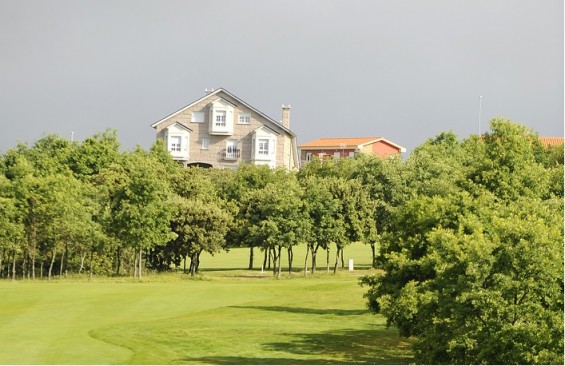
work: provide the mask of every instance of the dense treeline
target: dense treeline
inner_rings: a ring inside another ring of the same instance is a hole
[[[535,132],[503,119],[494,119],[490,133],[460,141],[451,133],[443,133],[418,147],[406,161],[363,156],[336,161],[312,162],[298,173],[245,165],[234,171],[179,167],[158,141],[148,152],[140,148],[121,153],[115,131],[109,130],[76,144],[52,134],[41,139],[31,147],[21,144],[0,156],[0,278],[50,278],[69,274],[142,276],[146,269],[164,271],[179,267],[195,276],[199,269],[201,252],[216,253],[236,246],[249,248],[249,268],[269,268],[280,277],[283,266],[293,271],[293,252],[298,244],[307,244],[305,267],[314,273],[323,261],[328,272],[343,265],[343,249],[352,242],[363,242],[371,247],[375,274],[362,279],[370,309],[381,314],[405,336],[417,336],[416,361],[424,363],[563,363],[563,146],[543,148]],[[280,263],[284,252],[289,263]],[[336,254],[331,264],[330,247]]]
[[[255,258],[256,252],[263,252],[262,267],[271,269],[278,278],[283,267],[293,270],[293,247],[307,242],[314,273],[318,264],[316,255],[321,248],[327,252],[327,268],[330,272],[329,251],[333,245],[338,253],[332,270],[337,272],[344,247],[355,240],[375,244],[376,238],[376,221],[374,215],[374,199],[365,193],[360,181],[344,174],[346,165],[356,166],[353,162],[313,164],[301,173],[272,170],[265,166],[242,165],[237,171],[184,168],[175,163],[159,141],[148,151],[138,148],[130,152],[120,152],[116,131],[108,130],[76,144],[52,134],[40,139],[31,147],[21,144],[2,155],[0,182],[1,235],[0,240],[0,276],[4,278],[50,278],[71,273],[94,275],[130,275],[141,278],[145,269],[162,271],[179,268],[194,275],[198,272],[201,252],[215,253],[234,247],[248,247],[250,251],[249,269],[260,266]],[[281,263],[282,252],[288,253],[289,263]],[[336,172],[328,174],[331,165]]]

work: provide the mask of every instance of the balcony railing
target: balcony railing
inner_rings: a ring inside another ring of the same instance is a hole
[[[228,148],[222,150],[222,158],[225,160],[236,160],[240,158],[240,149],[234,148]]]

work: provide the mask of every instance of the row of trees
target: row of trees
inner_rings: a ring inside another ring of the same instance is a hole
[[[367,194],[360,181],[344,174],[347,164],[313,164],[300,173],[272,170],[265,166],[242,165],[237,171],[183,168],[174,162],[159,141],[148,151],[138,148],[131,152],[121,152],[115,131],[108,130],[76,144],[55,135],[45,136],[31,147],[21,144],[3,154],[0,164],[0,276],[13,279],[61,276],[69,272],[96,274],[127,274],[141,278],[144,268],[167,270],[180,266],[193,275],[198,272],[201,253],[205,251],[212,254],[238,246],[248,247],[250,251],[249,268],[253,269],[255,252],[263,251],[263,268],[272,268],[275,275],[280,276],[283,265],[281,261],[283,250],[289,254],[288,271],[293,270],[293,248],[302,243],[308,243],[312,272],[316,272],[318,250],[325,250],[328,272],[330,246],[336,246],[337,254],[333,270],[337,271],[344,247],[355,240],[375,245],[376,239],[375,201]],[[351,160],[349,170],[360,165]],[[399,159],[390,164],[401,164]]]
[[[216,253],[234,246],[249,247],[249,268],[253,268],[256,252],[263,252],[263,265],[280,277],[282,252],[287,252],[289,271],[293,268],[293,248],[305,242],[312,271],[318,267],[318,254],[326,252],[326,269],[330,270],[329,247],[337,248],[333,271],[337,271],[345,246],[357,240],[371,246],[375,273],[362,279],[370,309],[381,314],[405,336],[415,336],[417,363],[563,363],[563,147],[543,147],[534,132],[504,119],[494,119],[490,133],[460,141],[451,133],[443,133],[418,147],[406,161],[363,156],[337,161],[313,162],[299,172],[286,172],[265,167],[241,166],[237,171],[182,168],[175,164],[159,141],[148,152],[140,148],[121,154],[115,131],[106,131],[77,144],[52,135],[40,139],[32,148],[21,144],[2,155],[0,163],[0,276],[15,279],[60,276],[68,271],[95,274],[126,274],[141,277],[145,267],[162,270],[184,265],[184,270],[197,274],[202,252]]]

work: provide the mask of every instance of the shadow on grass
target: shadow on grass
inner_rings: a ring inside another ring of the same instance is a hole
[[[266,350],[289,352],[296,355],[324,355],[329,363],[364,364],[405,364],[413,362],[411,347],[412,342],[398,336],[396,329],[387,329],[384,325],[374,329],[362,330],[341,330],[329,332],[309,334],[297,334],[291,335],[294,339],[289,342],[278,342],[265,344]]]
[[[261,346],[265,352],[283,352],[293,355],[289,357],[273,358],[226,356],[222,355],[198,358],[185,358],[177,361],[183,363],[229,364],[261,364],[268,365],[291,364],[406,364],[414,362],[410,347],[412,342],[398,336],[395,330],[387,329],[384,326],[369,330],[342,330],[330,332],[317,333],[283,334],[291,338],[290,341],[266,343]]]
[[[320,309],[304,308],[296,307],[274,306],[230,306],[231,308],[250,309],[269,311],[280,312],[303,314],[329,315],[344,316],[360,315],[369,313],[369,310],[361,310],[327,309]]]
[[[332,363],[325,359],[307,359],[285,358],[271,358],[228,356],[210,356],[212,357],[192,358],[186,358],[174,360],[173,363],[178,364],[192,364],[196,363],[214,365],[297,365],[301,364],[306,365],[311,365],[318,364],[316,365],[330,364]]]

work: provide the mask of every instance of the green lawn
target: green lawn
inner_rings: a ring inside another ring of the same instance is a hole
[[[403,364],[412,362],[410,343],[398,336],[396,330],[386,328],[383,319],[366,311],[363,297],[364,289],[357,285],[358,277],[370,270],[342,271],[335,275],[322,274],[305,278],[298,272],[276,281],[268,272],[243,270],[247,265],[247,249],[234,249],[230,253],[202,258],[202,275],[194,280],[180,273],[162,275],[150,274],[141,281],[125,278],[97,278],[91,282],[79,279],[50,281],[0,281],[0,364],[296,364]],[[258,254],[256,263],[260,266],[262,259]],[[360,254],[369,248],[359,246]]]

